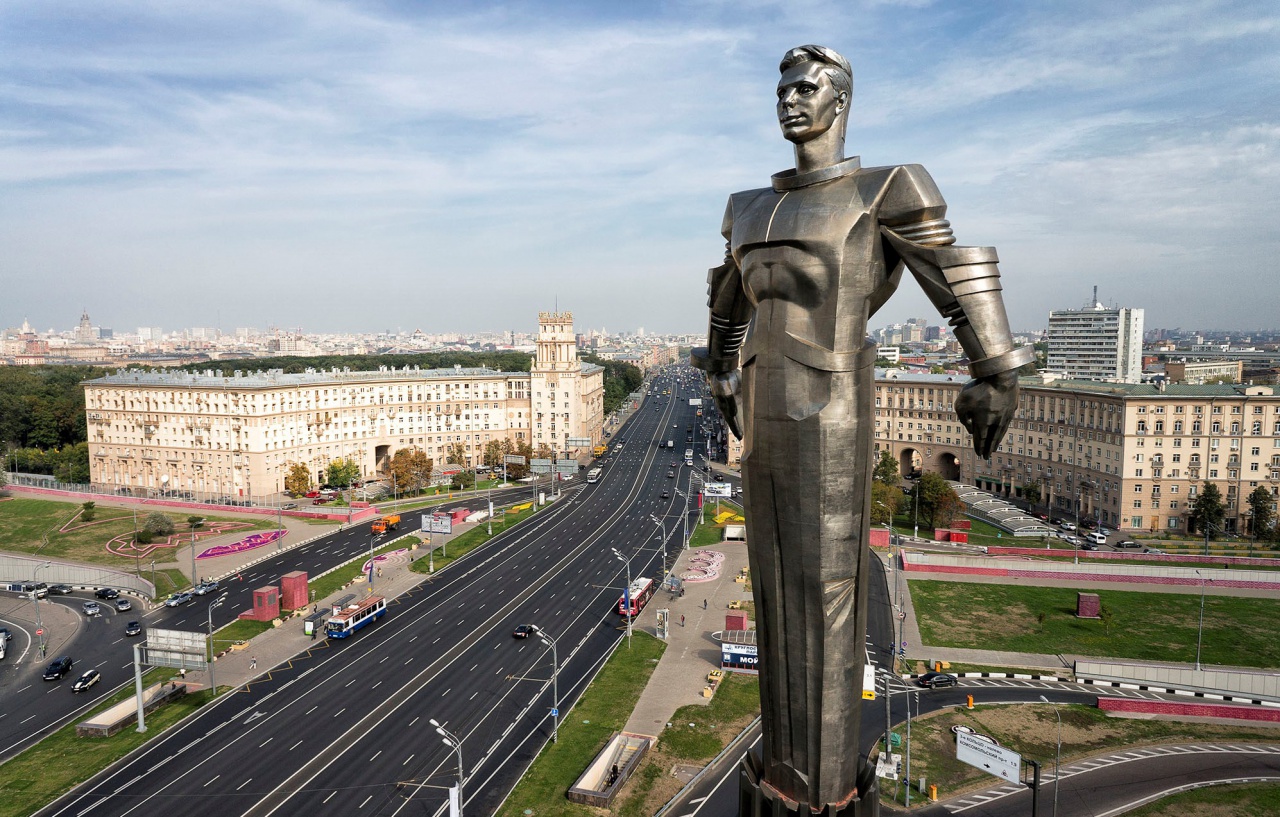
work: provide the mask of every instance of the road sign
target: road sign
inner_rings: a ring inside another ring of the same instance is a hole
[[[956,733],[957,759],[961,761],[1012,783],[1020,783],[1021,757],[1019,753],[992,743],[986,737],[964,732]]]
[[[576,460],[563,460],[556,463],[556,471],[562,474],[576,474],[579,469],[579,465]]]
[[[566,441],[566,446],[570,448],[576,448],[589,447],[592,443],[591,438],[573,437],[569,437]]]
[[[43,636],[44,634],[44,628],[40,628],[35,631],[36,636]]]
[[[559,712],[557,708],[553,708],[551,711],[551,715],[554,717],[558,716]]]

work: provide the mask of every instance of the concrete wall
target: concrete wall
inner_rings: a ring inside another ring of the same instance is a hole
[[[1075,673],[1079,681],[1086,682],[1117,683],[1135,686],[1196,692],[1242,699],[1280,703],[1280,673],[1236,668],[1206,667],[1199,670],[1184,664],[1168,664],[1091,660],[1075,662]]]
[[[1116,582],[1198,587],[1202,579],[1214,587],[1280,590],[1280,571],[1213,569],[1201,569],[1198,576],[1194,568],[1167,567],[1152,565],[1095,564],[1045,561],[1026,558],[999,558],[929,553],[905,553],[906,571],[966,575],[982,575],[1013,579],[1024,578],[1096,582]]]
[[[36,579],[35,568],[47,561],[51,562],[49,567],[40,569],[37,581],[49,584],[65,584],[81,588],[111,587],[151,599],[155,594],[154,587],[151,582],[132,573],[110,568],[66,563],[12,554],[0,554],[0,584],[31,582]]]
[[[1124,698],[1098,698],[1098,709],[1110,712],[1145,713],[1172,716],[1228,718],[1242,720],[1280,723],[1280,710],[1223,704],[1208,704]]]

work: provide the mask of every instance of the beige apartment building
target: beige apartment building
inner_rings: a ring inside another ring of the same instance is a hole
[[[1067,381],[1044,382],[1039,378],[1023,378],[1018,411],[999,449],[986,461],[973,454],[970,438],[954,413],[954,401],[967,379],[960,376],[903,374],[877,371],[875,401],[876,449],[893,452],[903,473],[924,469],[1005,495],[1021,496],[1024,486],[1034,482],[1042,486],[1040,506],[1063,518],[1091,517],[1110,527],[1130,531],[1186,533],[1188,511],[1206,480],[1217,485],[1227,506],[1226,531],[1250,533],[1248,496],[1259,485],[1280,496],[1280,399],[1269,386],[1229,385],[1169,385],[1162,390],[1150,385]]]
[[[601,440],[603,416],[603,368],[577,361],[570,313],[541,313],[536,356],[531,373],[460,367],[433,370],[384,368],[376,371],[236,372],[230,378],[210,372],[122,373],[84,382],[92,482],[109,490],[190,492],[200,497],[266,498],[283,492],[285,476],[291,463],[305,463],[320,483],[330,461],[350,457],[366,476],[386,474],[390,458],[401,448],[422,449],[441,470],[453,445],[462,444],[471,465],[480,464],[487,441],[508,439],[574,456],[576,452],[565,447],[570,438]]]

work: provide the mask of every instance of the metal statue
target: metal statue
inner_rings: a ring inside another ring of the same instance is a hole
[[[744,791],[753,790],[754,805],[743,802],[742,813],[872,814],[877,807],[862,796],[875,793],[859,734],[866,622],[873,417],[872,410],[874,343],[865,337],[869,319],[895,291],[905,265],[951,325],[970,362],[971,379],[953,407],[984,459],[998,445],[1016,409],[1018,385],[1015,370],[1034,359],[1030,347],[1015,348],[1004,309],[994,248],[955,246],[943,199],[929,174],[919,165],[862,168],[857,157],[845,158],[844,141],[852,87],[851,69],[845,58],[827,47],[809,45],[790,50],[782,59],[776,111],[783,136],[794,145],[795,168],[774,175],[768,187],[731,194],[721,230],[728,243],[724,264],[709,271],[709,346],[694,351],[693,363],[707,373],[711,392],[731,432],[744,440],[742,464],[749,558],[758,620],[763,730],[761,765],[744,767]]]

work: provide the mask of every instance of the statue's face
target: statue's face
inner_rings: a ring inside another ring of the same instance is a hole
[[[786,139],[795,143],[807,142],[829,131],[848,102],[847,93],[836,91],[827,75],[828,66],[814,61],[809,61],[793,66],[783,73],[777,87],[777,113],[783,134]]]

